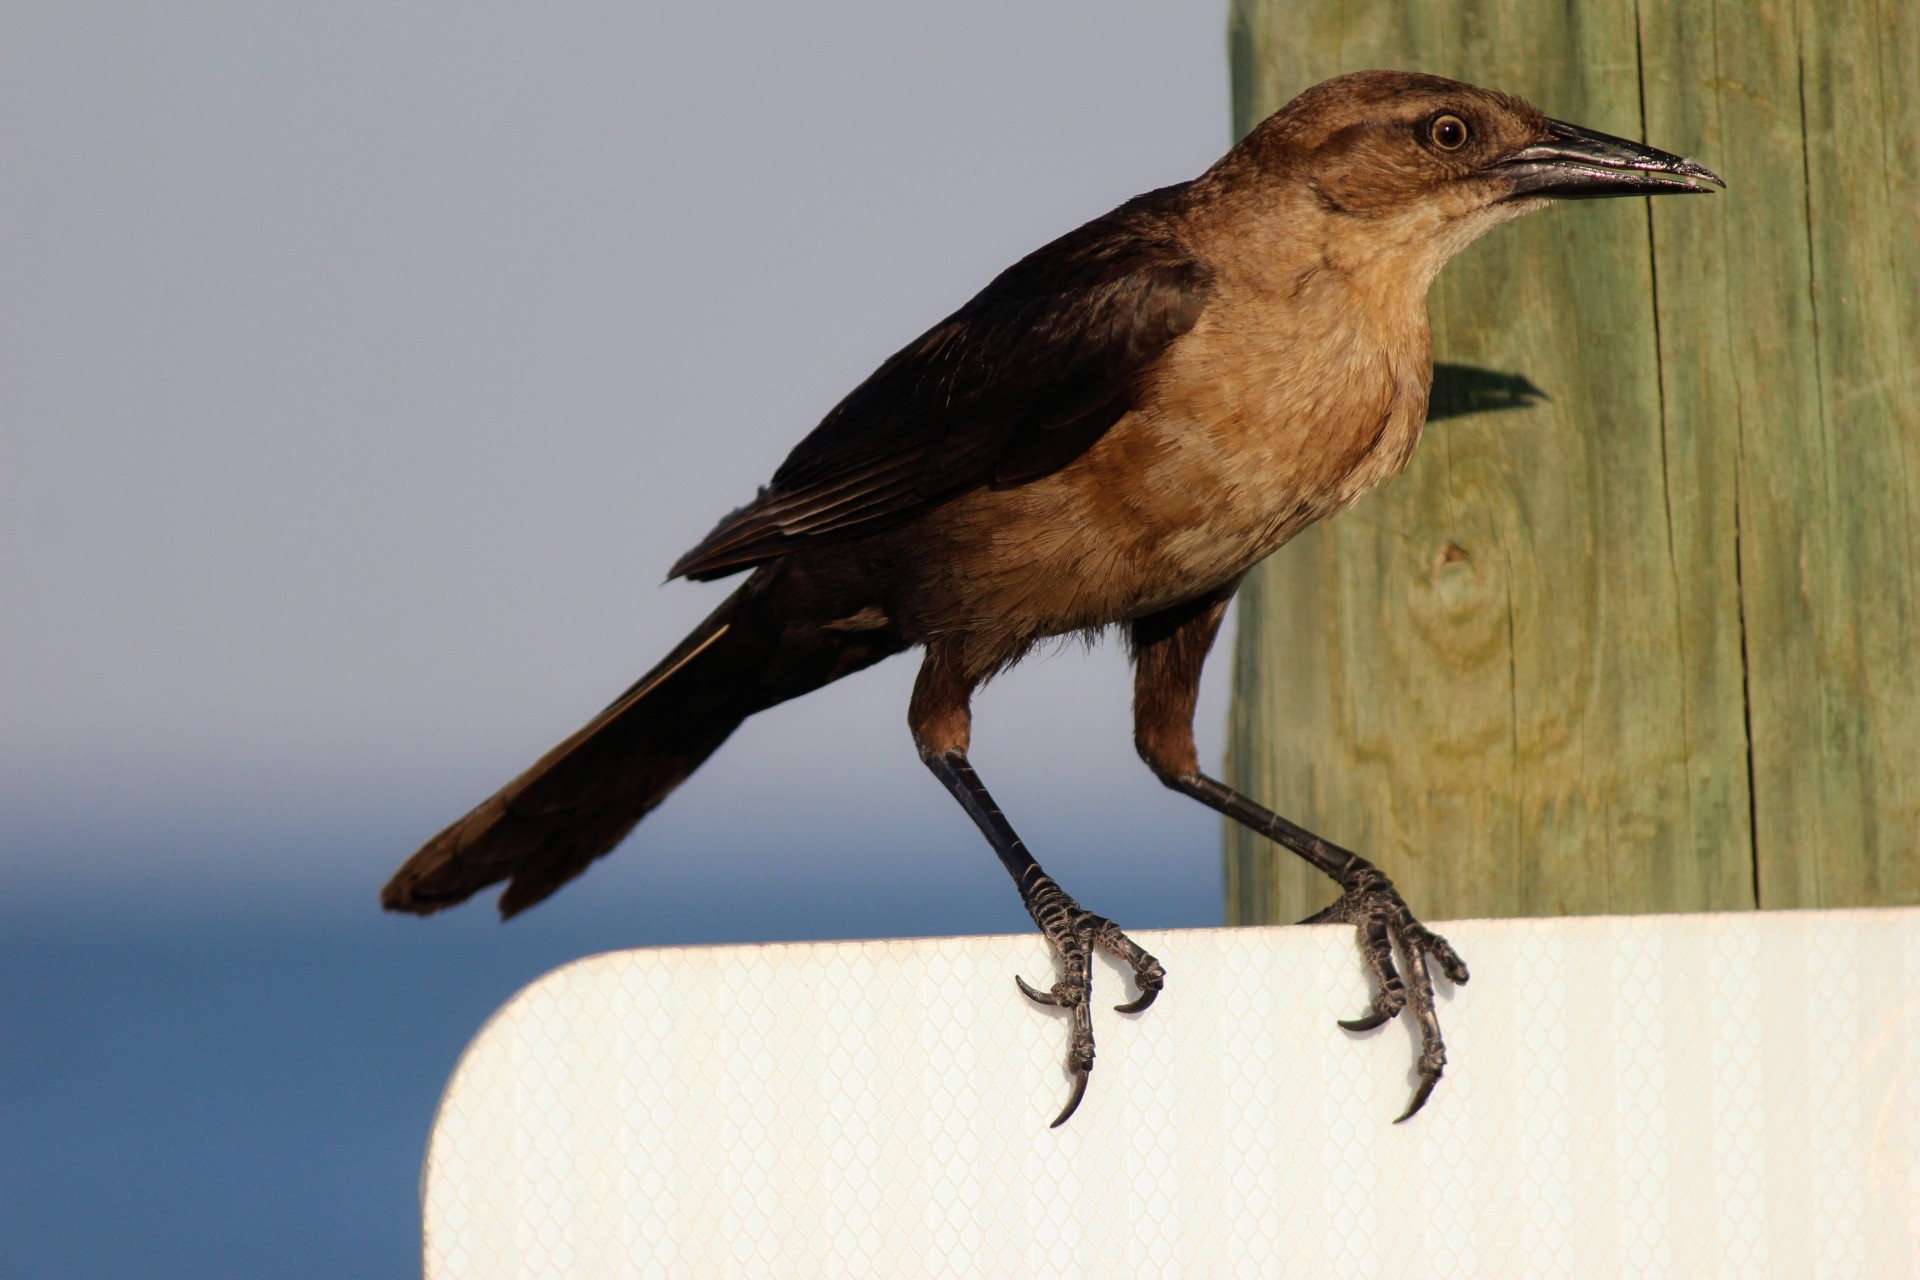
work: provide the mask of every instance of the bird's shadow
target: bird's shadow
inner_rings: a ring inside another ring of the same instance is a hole
[[[1498,371],[1464,364],[1437,363],[1434,368],[1427,418],[1429,423],[1480,413],[1498,412],[1526,408],[1550,399],[1546,392],[1522,374]]]

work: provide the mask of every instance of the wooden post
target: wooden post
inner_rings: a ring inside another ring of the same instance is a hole
[[[1920,903],[1920,94],[1920,6],[1906,0],[1541,4],[1520,0],[1347,4],[1236,0],[1230,29],[1237,125],[1243,130],[1306,86],[1345,69],[1424,69],[1521,93],[1550,114],[1698,157],[1728,179],[1724,195],[1564,205],[1497,231],[1444,270],[1430,298],[1438,371],[1432,424],[1409,471],[1344,515],[1303,535],[1254,573],[1241,595],[1228,775],[1284,814],[1376,858],[1426,918]],[[1228,920],[1294,921],[1331,899],[1330,886],[1283,851],[1228,827]]]

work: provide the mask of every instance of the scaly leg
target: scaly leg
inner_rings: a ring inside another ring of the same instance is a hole
[[[1432,958],[1452,982],[1463,984],[1469,979],[1468,968],[1450,945],[1415,918],[1388,877],[1367,860],[1304,829],[1200,771],[1192,731],[1200,673],[1232,592],[1226,592],[1136,620],[1130,633],[1136,661],[1136,744],[1141,755],[1164,783],[1291,850],[1339,884],[1342,896],[1303,923],[1347,922],[1357,927],[1362,958],[1377,987],[1367,1014],[1339,1025],[1358,1032],[1378,1027],[1405,1008],[1413,1012],[1423,1043],[1416,1065],[1419,1082],[1410,1103],[1395,1123],[1411,1118],[1425,1103],[1444,1072],[1446,1056],[1428,963]],[[1407,975],[1404,982],[1393,958],[1397,946]]]
[[[971,723],[967,704],[973,683],[948,678],[936,654],[931,651],[916,686],[910,718],[922,759],[979,827],[1016,883],[1024,906],[1048,941],[1059,962],[1062,977],[1047,990],[1037,989],[1016,975],[1017,986],[1031,1001],[1068,1010],[1071,1024],[1067,1068],[1073,1078],[1072,1094],[1051,1127],[1058,1127],[1069,1119],[1083,1099],[1096,1053],[1090,1010],[1092,954],[1099,947],[1131,966],[1140,994],[1135,1000],[1115,1007],[1123,1013],[1147,1009],[1164,985],[1165,968],[1110,920],[1086,911],[1047,874],[1025,848],[964,754]]]

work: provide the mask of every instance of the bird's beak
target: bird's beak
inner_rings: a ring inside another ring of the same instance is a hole
[[[1547,121],[1547,138],[1518,150],[1490,166],[1489,171],[1508,177],[1514,186],[1506,198],[1580,198],[1709,192],[1714,188],[1725,188],[1724,180],[1694,161],[1635,142],[1555,120]]]

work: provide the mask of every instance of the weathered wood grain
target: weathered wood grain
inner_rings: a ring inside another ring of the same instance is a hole
[[[1707,4],[1546,6],[1504,0],[1360,7],[1239,0],[1231,29],[1237,123],[1244,128],[1317,79],[1370,65],[1429,70],[1522,93],[1549,113],[1700,157],[1729,179],[1726,195],[1561,206],[1495,233],[1444,271],[1431,299],[1437,359],[1527,378],[1545,397],[1486,411],[1439,384],[1435,402],[1466,411],[1433,424],[1410,471],[1336,521],[1308,532],[1257,571],[1242,594],[1228,769],[1235,782],[1306,825],[1375,856],[1429,918],[1920,901],[1920,379],[1920,7],[1897,0]],[[1228,830],[1229,920],[1296,920],[1330,898],[1329,886],[1263,841]]]

